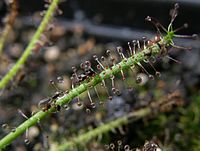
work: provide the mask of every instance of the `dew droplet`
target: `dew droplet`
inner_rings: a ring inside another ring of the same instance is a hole
[[[26,138],[24,141],[26,145],[29,145],[30,144],[30,140]]]

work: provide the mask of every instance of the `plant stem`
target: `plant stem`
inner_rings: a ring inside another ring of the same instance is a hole
[[[0,82],[0,89],[3,89],[7,84],[16,74],[21,67],[22,67],[34,48],[36,43],[39,39],[46,28],[48,24],[48,23],[56,9],[59,2],[59,0],[53,0],[50,5],[41,23],[33,37],[27,47],[24,51],[21,57],[20,58],[12,68],[3,78]]]
[[[59,143],[57,150],[60,151],[64,151],[69,149],[73,149],[76,145],[86,143],[90,141],[93,138],[97,137],[97,136],[112,130],[121,126],[128,123],[129,122],[129,118],[136,118],[133,120],[139,119],[145,116],[150,114],[151,110],[149,107],[146,107],[132,112],[127,115],[120,117],[112,121],[105,124],[103,124],[92,130],[90,130],[90,131],[80,135],[71,139],[69,140],[71,141],[63,140],[63,141],[60,145]]]
[[[88,88],[96,86],[99,83],[108,78],[110,78],[111,75],[115,75],[123,70],[127,70],[131,68],[132,66],[137,65],[138,62],[140,62],[150,56],[146,56],[145,53],[147,53],[148,49],[146,49],[144,50],[139,52],[133,56],[132,56],[126,60],[123,59],[123,60],[111,68],[105,70],[98,74],[93,78],[87,82],[88,81],[83,82],[82,84],[75,88],[68,92],[70,93],[66,94],[65,94],[60,98],[55,101],[55,104],[58,105],[63,106],[63,105],[68,103],[73,99],[80,95],[82,93],[86,91],[87,91]],[[44,111],[40,111],[38,112],[19,126],[17,127],[15,132],[11,132],[6,136],[0,140],[0,149],[4,148],[4,147],[12,142],[12,141],[23,133],[30,127],[36,124],[45,117],[51,113],[55,111],[55,107],[51,107],[48,111],[42,112]],[[151,54],[156,57],[160,52],[156,50],[152,49],[152,53]]]

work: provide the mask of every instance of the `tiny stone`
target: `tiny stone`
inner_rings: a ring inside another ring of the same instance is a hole
[[[57,46],[54,46],[50,47],[45,51],[44,56],[45,60],[48,62],[54,61],[57,60],[60,54],[60,51],[58,47]]]

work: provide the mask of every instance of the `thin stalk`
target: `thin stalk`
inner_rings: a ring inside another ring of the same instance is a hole
[[[138,64],[137,63],[147,58],[148,57],[144,54],[146,53],[150,50],[147,49],[145,50],[144,50],[134,55],[136,56],[132,56],[126,60],[123,60],[111,68],[105,70],[98,74],[93,78],[87,82],[88,81],[83,82],[82,84],[75,88],[70,91],[69,92],[69,93],[64,95],[60,98],[55,101],[55,104],[58,105],[63,106],[63,105],[68,103],[72,100],[78,96],[82,93],[88,90],[88,88],[96,86],[98,84],[104,80],[108,78],[110,78],[111,75],[115,75],[121,71],[122,70],[124,71],[129,69],[133,66]],[[0,140],[0,149],[4,148],[5,146],[9,144],[19,136],[24,133],[27,129],[36,124],[40,121],[45,117],[50,114],[50,113],[55,112],[55,107],[51,107],[48,111],[40,111],[38,112],[23,123],[17,127],[15,132],[11,132],[6,136]],[[152,55],[156,57],[160,52],[156,50],[152,49]],[[154,46],[157,47],[157,45]]]
[[[53,0],[50,5],[41,23],[33,37],[27,47],[24,51],[21,57],[20,58],[12,68],[3,78],[0,82],[0,89],[3,89],[8,83],[16,74],[21,67],[22,67],[34,48],[36,43],[41,36],[44,31],[45,30],[47,26],[49,21],[53,15],[56,9],[59,2],[59,0]]]
[[[65,151],[69,149],[73,149],[76,145],[86,143],[90,141],[92,139],[104,133],[106,133],[112,130],[130,122],[129,119],[130,118],[134,118],[134,120],[136,120],[146,116],[147,114],[148,116],[151,112],[151,111],[150,107],[146,107],[132,112],[127,115],[120,117],[112,121],[101,125],[94,129],[87,132],[76,137],[68,139],[71,141],[63,140],[61,144],[59,144],[57,150],[60,151]]]

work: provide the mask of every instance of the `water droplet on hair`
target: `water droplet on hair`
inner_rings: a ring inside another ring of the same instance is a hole
[[[157,71],[156,74],[157,77],[161,77],[161,73]]]
[[[149,63],[149,60],[147,59],[142,60],[146,63]]]
[[[125,145],[124,148],[125,151],[129,151],[130,150],[130,146],[129,145]]]
[[[11,132],[15,132],[16,130],[16,128],[12,128],[11,131]]]
[[[9,127],[8,124],[7,125],[6,123],[2,125],[3,130],[4,129],[7,129]]]
[[[91,102],[93,103],[90,104],[93,109],[96,108],[95,103]]]
[[[91,110],[87,108],[86,111],[87,114],[90,114],[91,112]]]
[[[57,76],[58,83],[63,83],[64,82],[63,77],[59,76],[58,78]]]
[[[196,38],[197,40],[199,36],[197,34],[193,34],[192,37],[192,38],[196,40]]]
[[[29,145],[30,144],[30,140],[29,139],[25,139],[24,141],[26,145]]]
[[[120,97],[121,93],[117,88],[115,93],[118,97],[119,95]]]
[[[112,88],[112,92],[115,93],[116,91],[116,89],[114,88]]]
[[[112,142],[110,145],[111,150],[112,149],[116,148],[115,147],[115,146]]]
[[[154,80],[154,76],[153,75],[149,75],[149,79]]]
[[[105,61],[105,57],[103,55],[101,58],[101,61]]]
[[[65,110],[69,110],[70,109],[69,105],[65,104],[64,106]]]
[[[122,141],[120,140],[118,140],[117,143],[120,147],[122,145]]]
[[[48,81],[50,82],[50,84],[54,85],[56,83],[52,80]]]
[[[107,98],[111,101],[112,100],[112,96],[110,96]]]
[[[83,104],[79,101],[78,100],[77,104],[80,108]]]
[[[109,145],[104,145],[105,149],[108,150],[109,150],[110,146],[109,148]]]

